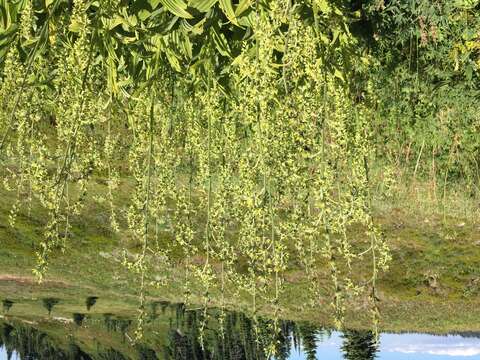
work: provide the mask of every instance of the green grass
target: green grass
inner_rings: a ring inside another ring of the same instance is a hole
[[[480,303],[477,296],[480,291],[480,250],[479,225],[470,218],[461,217],[459,211],[445,216],[444,211],[427,211],[408,202],[416,199],[405,191],[393,201],[379,200],[375,201],[376,217],[391,247],[393,259],[388,272],[381,275],[379,282],[380,307],[382,312],[381,327],[386,330],[402,331],[407,330],[444,332],[453,331],[480,331]],[[89,204],[81,218],[73,220],[72,235],[64,252],[56,251],[50,259],[49,271],[45,282],[37,285],[33,280],[31,269],[35,267],[34,246],[41,240],[45,215],[39,208],[33,208],[30,216],[22,212],[19,216],[15,228],[9,227],[7,217],[15,195],[2,191],[0,209],[0,298],[8,298],[17,303],[11,310],[14,315],[44,316],[45,310],[38,305],[44,297],[55,297],[62,300],[55,308],[56,312],[68,314],[81,311],[86,297],[94,295],[102,299],[95,311],[135,315],[138,304],[138,279],[121,266],[121,249],[125,247],[134,253],[138,245],[118,234],[112,234],[108,227],[108,209],[105,205]],[[306,301],[309,283],[298,270],[292,269],[286,274],[287,281],[281,307],[281,317],[297,320],[310,320],[327,325],[331,323],[330,298],[319,299],[320,306],[314,309],[301,305]],[[161,274],[172,270],[169,285],[150,290],[149,298],[177,302],[183,300],[182,269],[169,270],[160,266],[157,271]],[[360,302],[349,305],[347,319],[350,327],[366,328],[370,324],[367,306]],[[227,290],[227,307],[250,311],[250,299],[244,294],[234,298]],[[202,303],[201,289],[193,287],[192,303]],[[105,186],[99,181],[92,186],[95,193],[105,192]],[[218,293],[212,292],[211,306],[220,305]],[[328,269],[324,269],[326,289],[329,285]],[[272,309],[266,304],[260,311],[268,314]],[[126,202],[128,191],[123,187],[123,201]],[[365,272],[370,269],[358,269]]]

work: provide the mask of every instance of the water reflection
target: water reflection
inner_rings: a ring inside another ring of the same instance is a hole
[[[4,313],[8,313],[11,308],[12,307],[14,303],[13,301],[8,299],[4,299],[2,302],[2,308]]]
[[[54,307],[54,306],[58,304],[60,300],[56,298],[48,297],[50,298],[44,298],[42,299],[42,303],[44,307],[47,311],[49,316],[51,316],[52,311]]]
[[[125,342],[126,335],[132,324],[134,320],[127,318],[118,317],[113,314],[108,313],[103,315],[104,319],[104,324],[106,328],[109,332],[118,332],[122,337],[122,341]]]
[[[50,319],[38,321],[23,321],[7,315],[0,322],[0,359],[24,360],[45,359],[87,359],[120,360],[124,359],[205,360],[295,360],[334,359],[361,360],[384,359],[439,359],[479,355],[480,351],[480,340],[476,335],[469,338],[458,336],[444,337],[414,334],[383,334],[378,345],[372,332],[351,330],[340,333],[304,322],[281,321],[274,327],[274,322],[264,318],[254,319],[242,313],[234,312],[225,313],[221,327],[219,320],[220,312],[213,310],[209,312],[204,335],[200,337],[204,317],[203,309],[188,309],[182,304],[169,304],[165,302],[149,303],[145,327],[145,335],[141,342],[135,345],[130,342],[135,328],[135,321],[128,317],[110,313],[104,314],[93,314],[73,313],[71,323]],[[50,314],[54,305],[59,302],[43,301],[44,307],[48,302]],[[269,356],[269,349],[275,348],[275,357]]]
[[[158,312],[158,308],[160,307],[161,314],[164,315],[167,308],[172,305],[169,302],[165,301],[155,301],[150,303],[149,321],[156,320],[160,314]]]
[[[85,301],[87,311],[91,311],[90,310],[96,303],[98,299],[98,297],[96,296],[90,296],[86,298],[86,303]]]
[[[309,324],[300,324],[298,327],[301,342],[305,356],[307,360],[312,360],[316,359],[316,352],[318,337],[318,331],[313,325]],[[299,343],[298,341],[295,343]]]
[[[81,326],[85,318],[85,314],[79,313],[73,313],[72,315],[74,323],[78,326]]]
[[[377,342],[373,333],[369,331],[357,331],[347,330],[341,335],[344,339],[342,349],[345,355],[345,359],[350,360],[372,360],[376,358],[377,350]]]

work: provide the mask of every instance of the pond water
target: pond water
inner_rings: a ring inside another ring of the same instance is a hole
[[[385,333],[380,335],[380,341],[376,343],[372,332],[348,330],[343,333],[304,322],[282,321],[276,322],[263,318],[254,319],[242,313],[232,312],[225,313],[218,310],[188,309],[183,305],[158,302],[149,305],[145,317],[144,338],[135,344],[131,342],[136,329],[135,320],[131,315],[93,312],[95,302],[91,298],[86,301],[88,310],[82,313],[74,312],[67,317],[56,308],[60,301],[50,299],[42,300],[45,315],[26,316],[6,312],[0,320],[0,360],[69,359],[100,359],[104,360],[143,359],[202,360],[206,359],[249,360],[268,360],[267,349],[276,348],[277,356],[271,360],[353,359],[358,360],[381,359],[403,360],[454,359],[480,359],[480,334],[470,333],[439,335],[410,333],[395,334]]]

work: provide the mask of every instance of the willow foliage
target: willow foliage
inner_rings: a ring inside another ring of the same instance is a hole
[[[12,209],[12,223],[21,205],[40,204],[48,212],[43,241],[38,245],[36,274],[41,280],[47,271],[49,255],[69,241],[72,216],[81,216],[85,202],[94,201],[109,204],[111,229],[141,246],[137,253],[124,252],[124,264],[139,276],[142,310],[149,286],[161,286],[169,278],[158,274],[163,266],[180,267],[185,274],[185,294],[188,300],[193,279],[200,284],[206,306],[214,288],[220,288],[223,306],[226,288],[247,292],[251,297],[255,314],[260,306],[269,306],[280,315],[285,271],[299,263],[310,282],[312,303],[329,296],[338,321],[342,319],[346,304],[353,295],[366,294],[371,298],[374,319],[377,314],[375,289],[378,272],[386,268],[389,258],[387,246],[372,218],[369,191],[369,161],[372,149],[369,109],[351,99],[345,81],[350,68],[367,59],[356,53],[357,40],[348,31],[348,12],[337,3],[321,0],[300,2],[285,0],[247,2],[149,1],[124,2],[75,0],[40,3],[27,1],[18,2],[19,31],[8,37],[10,44],[3,63],[0,122],[3,139],[1,157],[6,188],[18,191],[18,202]],[[106,193],[88,197],[91,178],[106,178]],[[116,196],[122,187],[131,189],[128,211],[123,211]],[[370,277],[361,278],[355,268],[370,263]],[[349,229],[354,227],[364,229],[353,237]],[[332,281],[325,282],[325,266]],[[273,334],[279,331],[277,323],[272,323]]]

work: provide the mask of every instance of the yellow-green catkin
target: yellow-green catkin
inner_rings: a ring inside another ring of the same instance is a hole
[[[251,3],[248,18],[240,19],[250,34],[220,57],[217,44],[226,36],[214,32],[215,28],[204,28],[206,41],[192,56],[193,27],[187,21],[180,21],[191,37],[177,33],[151,34],[134,15],[115,25],[115,21],[127,13],[125,7],[106,0],[94,4],[85,0],[74,0],[72,12],[56,23],[56,33],[49,38],[56,52],[36,58],[33,68],[37,71],[18,98],[8,95],[22,88],[21,77],[27,72],[15,47],[6,56],[0,90],[0,126],[6,139],[1,160],[15,162],[19,166],[6,166],[2,179],[6,188],[17,192],[18,200],[9,217],[13,225],[23,196],[48,212],[43,241],[37,245],[37,278],[44,278],[52,251],[64,248],[73,231],[71,216],[82,216],[86,202],[96,201],[95,206],[107,206],[111,229],[126,244],[123,263],[139,281],[139,310],[137,339],[145,322],[145,307],[150,290],[178,280],[175,274],[181,273],[185,303],[202,302],[204,309],[200,333],[201,341],[209,319],[208,307],[218,303],[224,311],[230,298],[246,295],[250,298],[259,344],[268,355],[275,356],[286,287],[285,273],[294,267],[310,285],[307,293],[298,297],[303,306],[330,303],[337,327],[342,327],[347,306],[361,296],[370,298],[373,323],[379,321],[376,292],[378,273],[386,268],[390,257],[387,245],[372,215],[369,168],[372,151],[369,123],[370,110],[352,100],[341,68],[345,65],[341,46],[355,46],[351,35],[335,21],[320,22],[342,13],[330,2],[304,2],[315,14],[314,21],[305,21],[300,5],[290,0]],[[20,36],[24,41],[32,34],[32,11],[27,5],[22,16]],[[260,334],[258,312],[269,311],[274,315],[267,334]],[[117,25],[147,39],[115,38],[108,35]],[[88,198],[92,178],[105,180],[105,189]],[[46,74],[52,75],[51,90],[38,85]],[[334,28],[340,48],[332,45],[330,26]],[[135,52],[132,43],[143,43],[145,52]],[[385,180],[386,192],[392,187],[390,176]]]

